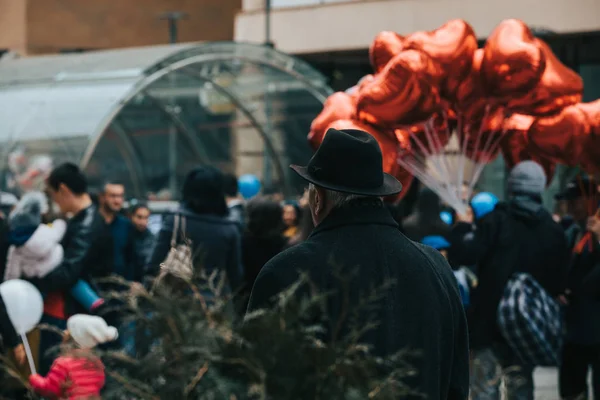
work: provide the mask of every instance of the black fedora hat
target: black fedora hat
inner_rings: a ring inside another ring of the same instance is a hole
[[[306,167],[291,165],[292,169],[303,178],[314,185],[335,191],[366,196],[383,197],[399,193],[402,188],[401,183],[394,177],[383,172],[382,161],[382,153],[379,145],[375,138],[365,131],[352,129],[344,130],[329,129],[326,134],[322,143]]]

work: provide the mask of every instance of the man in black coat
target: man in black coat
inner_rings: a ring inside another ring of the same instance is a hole
[[[390,355],[402,349],[419,350],[421,354],[413,363],[419,376],[410,384],[428,399],[466,399],[468,395],[468,342],[466,322],[456,282],[449,266],[442,256],[434,250],[411,241],[399,232],[397,225],[380,198],[400,192],[402,186],[394,177],[383,173],[381,149],[373,137],[364,131],[330,129],[319,149],[306,167],[291,166],[299,175],[310,182],[310,208],[316,228],[306,241],[281,253],[263,267],[254,285],[248,309],[252,311],[270,305],[274,296],[297,280],[299,271],[307,271],[312,281],[322,290],[338,292],[329,301],[330,322],[334,323],[344,315],[343,300],[339,294],[342,284],[332,276],[337,267],[358,270],[350,284],[348,308],[353,309],[360,299],[360,294],[391,280],[394,284],[385,294],[374,315],[380,326],[365,335],[363,341],[373,346],[375,354],[383,356]]]
[[[474,229],[471,223],[464,222],[454,225],[451,236],[450,259],[459,264],[477,266],[478,286],[472,293],[468,315],[470,343],[474,353],[472,399],[499,398],[500,377],[505,379],[508,398],[533,399],[533,366],[523,365],[501,336],[497,322],[497,310],[506,285],[511,275],[516,272],[528,272],[552,297],[558,297],[564,289],[569,253],[565,236],[561,227],[543,207],[541,195],[545,189],[546,177],[542,167],[533,161],[524,161],[513,168],[508,179],[509,199],[508,203],[499,203],[494,210],[477,221]],[[498,375],[498,367],[502,368],[502,373]]]

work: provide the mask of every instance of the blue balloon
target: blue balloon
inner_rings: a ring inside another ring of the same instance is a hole
[[[493,194],[488,192],[483,192],[474,196],[471,202],[471,207],[473,211],[475,219],[479,219],[493,211],[496,205],[499,201],[497,197]]]
[[[250,174],[246,174],[239,177],[238,182],[238,189],[240,193],[245,199],[249,199],[255,196],[260,192],[261,188],[261,183],[259,179],[254,175]]]
[[[440,212],[440,217],[442,221],[448,225],[452,225],[453,223],[453,217],[451,213],[447,211],[444,211]]]

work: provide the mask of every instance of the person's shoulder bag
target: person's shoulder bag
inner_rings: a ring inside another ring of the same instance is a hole
[[[175,214],[169,253],[165,259],[160,265],[160,272],[154,284],[155,289],[159,284],[171,284],[174,280],[183,283],[187,283],[191,282],[194,274],[192,255],[192,243],[186,236],[186,221],[185,216],[179,214]],[[182,240],[178,243],[178,234],[181,229],[181,234]]]

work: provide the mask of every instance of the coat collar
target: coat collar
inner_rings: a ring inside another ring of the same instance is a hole
[[[323,232],[344,226],[353,225],[364,225],[368,224],[385,225],[398,228],[397,224],[390,213],[382,202],[376,199],[357,199],[339,208],[334,209],[313,231],[309,237],[313,237]]]

